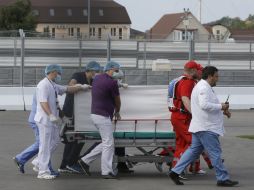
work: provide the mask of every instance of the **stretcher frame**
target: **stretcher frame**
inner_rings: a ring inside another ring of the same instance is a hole
[[[114,156],[114,163],[123,162],[127,163],[128,167],[132,168],[138,163],[144,162],[151,163],[155,163],[156,168],[161,172],[160,168],[157,168],[158,164],[165,163],[170,166],[173,159],[173,153],[170,151],[168,151],[168,147],[175,147],[175,136],[174,132],[157,132],[157,126],[158,122],[167,120],[165,119],[124,119],[120,121],[122,122],[134,123],[134,132],[116,132],[117,126],[117,121],[114,122],[115,128],[114,136],[115,148],[119,147],[130,148],[130,147],[135,148],[139,150],[139,154],[130,155],[126,154],[125,156]],[[69,126],[65,125],[65,132],[64,132],[66,140],[69,142],[77,141],[79,143],[86,143],[91,142],[93,143],[102,141],[98,131],[78,131],[68,130],[68,129],[74,127],[69,125]],[[138,122],[142,122],[143,121],[154,121],[154,132],[137,132],[137,126]],[[167,152],[166,155],[159,155],[156,151],[160,149],[164,149]]]
[[[175,135],[170,126],[170,118],[166,103],[167,91],[167,86],[130,86],[127,90],[122,88],[120,92],[122,103],[121,114],[123,118],[119,121],[113,121],[114,130],[114,139],[115,147],[135,148],[139,154],[129,155],[127,151],[125,156],[115,156],[114,162],[126,162],[131,167],[140,162],[147,162],[157,164],[166,162],[169,166],[173,159],[173,154],[168,149],[168,147],[175,147]],[[77,126],[65,125],[61,133],[64,134],[64,140],[70,142],[76,141],[80,143],[97,142],[102,142],[99,133],[92,124],[90,117],[90,112],[82,113],[82,114],[78,111],[87,110],[91,110],[90,104],[91,97],[91,93],[80,92],[82,93],[74,95],[75,106],[74,107],[75,123],[78,123]],[[160,149],[165,150],[166,154],[162,155],[158,154]],[[123,130],[128,129],[125,131],[118,131],[119,127]],[[128,105],[131,101],[132,105]],[[137,108],[137,101],[139,105]],[[143,115],[142,112],[146,112]],[[143,126],[144,128],[140,131]]]

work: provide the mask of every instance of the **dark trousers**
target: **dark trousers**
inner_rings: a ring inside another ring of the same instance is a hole
[[[63,155],[63,158],[61,163],[60,168],[65,168],[67,165],[70,166],[76,163],[77,163],[77,162],[79,158],[80,153],[84,145],[84,143],[70,142],[72,143],[69,143],[65,144]]]
[[[80,153],[84,145],[84,143],[83,143],[71,142],[73,143],[69,143],[65,144],[63,155],[63,157],[60,168],[65,168],[67,165],[70,166],[77,163],[78,159],[79,159],[91,152],[100,142],[97,142],[92,145],[88,150],[86,150],[84,154],[80,156]],[[123,147],[119,148],[115,148],[115,155],[120,156],[125,156],[125,148],[121,148]],[[119,167],[124,169],[127,168],[125,162],[119,162],[118,165],[118,169]]]

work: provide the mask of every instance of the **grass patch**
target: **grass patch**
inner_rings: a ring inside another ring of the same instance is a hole
[[[238,136],[236,137],[242,138],[254,140],[254,135],[240,135],[242,136]]]

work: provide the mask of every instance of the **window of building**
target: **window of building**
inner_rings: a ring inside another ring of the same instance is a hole
[[[67,9],[67,14],[68,16],[72,16],[72,9]]]
[[[191,39],[191,38],[193,35],[193,31],[187,31],[187,33],[185,36],[185,31],[182,31],[182,41],[185,41]]]
[[[35,16],[39,16],[39,11],[37,10],[32,10],[32,14]]]
[[[50,9],[49,12],[50,16],[55,16],[55,10],[54,9]]]
[[[55,28],[52,28],[52,33],[51,33],[53,38],[55,38]]]
[[[122,32],[122,28],[119,28],[119,39],[122,39],[123,38],[122,34],[123,36]]]
[[[83,9],[83,16],[88,16],[88,10],[87,9]]]
[[[69,36],[74,36],[74,28],[69,28],[68,30]]]
[[[104,16],[104,14],[103,9],[99,9],[99,16]]]
[[[102,37],[102,29],[100,28],[98,28],[98,38],[101,39]]]
[[[111,36],[116,36],[116,28],[111,28]]]
[[[176,41],[182,41],[183,39],[182,35],[183,35],[182,31],[178,30],[175,30],[173,34],[173,40]]]
[[[81,37],[81,35],[80,28],[77,28],[77,37]]]
[[[44,27],[43,30],[44,33],[49,33],[49,27],[47,26],[48,27]]]
[[[90,30],[90,36],[95,36],[95,27],[91,27]]]

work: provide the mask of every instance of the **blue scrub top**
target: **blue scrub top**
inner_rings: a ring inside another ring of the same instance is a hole
[[[36,112],[37,106],[36,93],[34,93],[33,98],[32,104],[32,108],[29,116],[28,122],[33,123],[35,123],[34,119]]]

